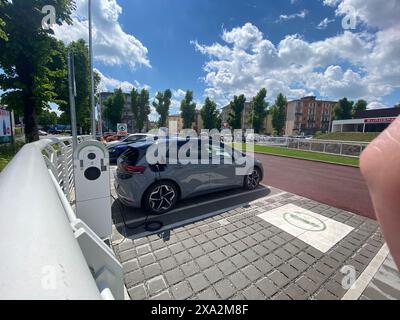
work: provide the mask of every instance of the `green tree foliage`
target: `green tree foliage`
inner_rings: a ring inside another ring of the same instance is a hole
[[[139,96],[138,97],[138,102],[139,109],[138,107],[137,121],[136,125],[139,132],[142,132],[143,129],[146,122],[147,124],[148,120],[148,116],[150,113],[149,92],[148,90],[144,89],[142,89]]]
[[[253,124],[253,128],[256,134],[257,133],[261,133],[263,129],[263,127],[264,121],[267,115],[267,112],[268,104],[265,100],[267,92],[266,88],[262,88],[253,99],[251,105],[252,103],[252,108],[251,119]]]
[[[91,128],[91,116],[90,93],[90,69],[88,48],[84,40],[82,39],[70,43],[66,48],[59,44],[59,51],[62,52],[62,56],[65,60],[69,51],[73,54],[74,58],[76,91],[75,104],[77,122],[77,127],[82,129],[82,131],[88,133]],[[60,110],[65,111],[67,116],[70,117],[70,108],[69,104],[62,101],[69,101],[67,64],[64,60],[63,69],[63,75],[57,83],[57,92],[59,101],[55,102],[59,105]],[[95,92],[97,91],[97,87],[100,81],[100,75],[96,72],[94,73],[95,83]]]
[[[37,123],[37,117],[41,110],[47,107],[49,102],[56,100],[57,95],[54,78],[60,77],[59,70],[52,68],[53,58],[59,54],[55,49],[57,40],[50,35],[54,34],[52,29],[46,30],[42,28],[41,23],[44,16],[41,11],[45,5],[51,5],[55,8],[57,24],[72,23],[71,14],[75,6],[73,0],[16,0],[10,1],[0,0],[1,5],[0,16],[2,23],[1,31],[3,35],[0,39],[0,66],[4,72],[0,77],[0,87],[6,91],[2,99],[8,106],[24,116],[26,142],[34,141],[39,139]]]
[[[131,110],[133,115],[133,119],[135,124],[135,130],[137,130],[137,124],[139,112],[139,102],[140,94],[136,88],[133,88],[131,91],[130,95],[131,97]]]
[[[342,120],[351,119],[352,117],[352,113],[354,102],[349,100],[345,97],[346,98],[341,99],[336,105],[334,109],[334,119],[337,120]]]
[[[169,114],[169,108],[171,104],[172,92],[168,89],[163,92],[157,92],[155,99],[155,101],[153,101],[153,106],[156,110],[156,112],[160,115],[159,124],[160,127],[166,127],[167,123],[167,119]]]
[[[282,135],[286,120],[286,108],[287,100],[285,96],[281,93],[277,96],[275,103],[271,109],[272,117],[272,126],[279,136]]]
[[[121,123],[122,119],[122,115],[125,102],[124,95],[121,89],[116,89],[112,96],[108,97],[104,102],[104,108],[103,115],[106,122],[106,127],[110,130],[116,131],[118,123]]]
[[[57,124],[58,122],[58,117],[56,113],[47,109],[43,109],[45,110],[41,110],[41,112],[39,116],[38,117],[38,124],[44,128],[46,129]]]
[[[186,93],[185,98],[182,100],[180,108],[181,112],[181,116],[183,121],[183,129],[192,129],[192,125],[195,120],[196,105],[197,104],[193,102],[193,92],[188,90]]]
[[[5,32],[4,31],[5,22],[0,18],[0,40],[8,41],[8,38]],[[2,11],[5,4],[5,0],[0,0],[0,11]]]
[[[353,116],[359,111],[365,111],[367,109],[367,105],[368,105],[367,101],[366,101],[362,99],[358,100],[354,106],[352,111],[353,115]]]
[[[58,119],[58,124],[65,125],[70,125],[71,121],[70,123],[70,117],[66,112],[62,112],[64,113],[61,113]]]
[[[203,122],[204,129],[212,130],[213,129],[219,129],[221,125],[220,126],[219,112],[218,112],[216,103],[209,98],[207,97],[205,101],[205,103],[200,112]]]
[[[232,129],[241,129],[242,121],[242,114],[245,107],[245,105],[246,99],[244,95],[239,95],[241,96],[234,96],[234,100],[230,102],[230,107],[231,111],[229,115],[228,122]]]

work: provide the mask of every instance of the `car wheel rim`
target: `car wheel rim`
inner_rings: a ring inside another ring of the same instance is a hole
[[[151,193],[149,199],[149,204],[152,209],[156,212],[158,212],[168,210],[172,207],[176,196],[174,189],[170,186],[166,185],[160,185],[155,188]]]
[[[257,170],[253,170],[253,171],[249,176],[248,174],[247,180],[248,186],[252,188],[256,188],[258,185],[260,180],[260,176]]]

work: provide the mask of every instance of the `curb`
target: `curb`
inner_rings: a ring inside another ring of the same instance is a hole
[[[273,156],[288,158],[303,160],[308,161],[323,163],[342,166],[355,168],[359,168],[359,166],[348,164],[339,163],[328,161],[319,160],[306,158],[300,157],[288,156],[284,155],[280,155],[262,152],[258,152],[254,151],[254,154],[261,154]]]

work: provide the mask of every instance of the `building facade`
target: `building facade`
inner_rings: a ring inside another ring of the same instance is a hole
[[[252,105],[250,102],[246,102],[245,105],[242,115],[241,125],[241,129],[245,131],[246,130],[248,130],[253,129],[253,125],[251,117],[252,109]],[[227,129],[229,126],[228,122],[230,113],[232,112],[229,104],[221,109],[220,115],[221,119],[222,126]],[[272,117],[269,113],[264,121],[263,126],[263,132],[260,133],[270,135],[274,132],[272,125]]]
[[[199,135],[200,134],[202,129],[203,129],[203,121],[199,110],[196,109],[195,114],[195,120],[192,124],[192,129],[196,131]],[[183,130],[183,119],[182,119],[180,114],[175,114],[177,115],[172,115],[168,116],[168,127],[171,127],[170,122],[175,121],[177,124],[177,131],[179,132]]]
[[[305,134],[306,135],[312,135],[319,131],[324,133],[330,131],[333,118],[333,112],[334,108],[337,103],[336,101],[330,101],[318,100],[313,95],[308,97],[304,97],[298,100],[289,101],[286,106],[286,117],[285,134],[289,136]]]
[[[390,108],[370,110],[360,111],[356,112],[353,119],[341,120],[337,120],[333,121],[332,126],[331,132],[381,132],[385,130],[400,114],[400,107],[393,107],[395,108]]]

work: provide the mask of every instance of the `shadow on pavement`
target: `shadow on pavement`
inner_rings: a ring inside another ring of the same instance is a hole
[[[267,196],[271,194],[271,190],[268,187],[260,185],[256,190],[251,191],[247,191],[240,188],[215,193],[207,195],[180,201],[175,209],[163,215],[149,215],[143,209],[131,208],[123,206],[118,200],[112,202],[112,212],[114,224],[118,232],[125,237],[133,239],[142,237],[151,234],[151,232],[146,231],[144,223],[158,221],[162,223],[164,227],[160,231],[152,233],[163,233],[163,237],[167,236],[166,231],[210,217],[215,216],[236,208],[242,207],[251,202]]]

